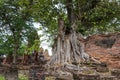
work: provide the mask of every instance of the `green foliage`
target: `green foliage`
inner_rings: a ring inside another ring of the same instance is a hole
[[[35,51],[39,51],[40,45],[40,40],[34,40],[34,44],[30,47],[27,48],[27,53],[30,54],[31,52],[35,50]]]
[[[41,44],[40,40],[34,40],[34,43],[30,46],[29,46],[26,44],[25,43],[21,45],[19,51],[19,55],[27,54],[31,54],[34,50],[37,51],[39,51],[40,45]]]
[[[32,45],[33,50],[37,50],[38,51],[39,50],[40,42],[39,40],[35,40],[34,43],[33,47]]]
[[[1,0],[0,3],[0,27],[1,25],[0,32],[0,53],[9,54],[18,53],[22,54],[24,50],[23,43],[27,43],[27,41],[30,45],[27,46],[32,46],[34,44],[34,40],[37,39],[39,39],[39,37],[37,33],[37,31],[33,26],[33,20],[31,19],[32,17],[27,9],[29,10],[28,6],[30,3],[30,2],[28,3],[29,0],[26,0],[22,2],[21,0],[13,1],[9,0],[3,1],[5,0]]]
[[[13,39],[12,39],[12,36],[5,36],[5,37],[1,37],[1,40],[0,40],[0,53],[2,53],[2,54],[12,54],[13,51]],[[6,38],[7,37],[7,38]],[[5,38],[5,39],[4,39]]]
[[[35,40],[39,40],[39,37],[37,33],[37,29],[34,28],[33,25],[34,22],[40,23],[40,30],[41,30],[45,33],[42,35],[47,35],[49,38],[48,42],[49,41],[55,38],[58,32],[58,18],[61,17],[64,19],[65,23],[65,28],[69,28],[69,27],[71,23],[69,23],[68,15],[66,7],[67,6],[66,1],[66,0],[22,0],[12,0],[14,1],[8,0],[0,0],[0,53],[13,54],[13,53],[17,48],[17,53],[23,53],[27,47],[29,50],[30,51],[34,49],[38,49],[38,44],[34,44],[38,42],[34,42]],[[72,11],[74,15],[75,21],[78,27],[77,30],[77,32],[79,32],[85,35],[110,32],[120,32],[120,1],[118,0],[72,0]]]
[[[28,46],[24,43],[23,45],[22,43],[19,49],[19,54],[17,55],[22,55],[26,53],[27,47]]]
[[[75,14],[76,20],[78,27],[77,31],[82,33],[83,34],[87,35],[92,34],[111,32],[119,32],[120,30],[120,26],[119,28],[120,22],[120,4],[119,0],[88,0],[73,0],[73,2],[71,3],[74,7],[73,8],[73,13]],[[42,3],[41,1],[39,2],[37,7],[36,8],[36,15],[34,15],[35,20],[41,23],[42,27],[43,25],[42,30],[43,30],[51,35],[56,35],[57,33],[57,20],[62,14],[62,17],[65,21],[65,27],[69,25],[68,20],[66,10],[66,5],[65,0],[61,0],[53,1],[52,0],[48,1],[45,0],[43,3],[45,4],[40,4]]]
[[[112,2],[105,0],[107,1],[102,1],[97,4],[99,5],[95,5],[97,6],[89,12],[87,14],[86,12],[87,19],[88,17],[87,21],[91,24],[88,25],[91,26],[89,33],[93,33],[91,34],[95,33],[99,33],[112,32],[118,31],[119,33],[120,26],[119,28],[120,22],[119,24],[120,20],[120,15],[119,17],[120,10],[120,6],[118,1],[110,1]]]

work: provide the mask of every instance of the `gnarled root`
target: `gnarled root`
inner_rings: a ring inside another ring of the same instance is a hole
[[[84,48],[84,44],[82,43],[78,40],[78,36],[76,35],[79,35],[75,32],[72,32],[74,33],[70,33],[69,35],[64,35],[63,37],[63,34],[61,38],[61,36],[58,36],[57,41],[58,42],[54,44],[55,46],[53,48],[53,54],[52,58],[49,63],[51,65],[63,65],[65,63],[78,63],[76,64],[89,60],[89,56],[86,52],[85,54]]]

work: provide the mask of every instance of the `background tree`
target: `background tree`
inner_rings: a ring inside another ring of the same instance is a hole
[[[36,38],[38,39],[38,37],[37,31],[33,26],[33,20],[31,19],[31,15],[27,14],[29,13],[27,10],[26,6],[21,6],[23,5],[21,1],[19,0],[15,1],[17,0],[12,1],[8,0],[4,1],[5,0],[1,0],[2,2],[0,6],[0,23],[1,29],[0,27],[1,35],[1,46],[0,50],[3,51],[0,53],[5,53],[14,55],[14,58],[13,63],[16,63],[16,57],[18,54],[19,53],[21,44],[26,40],[26,42],[27,40],[29,44],[30,42],[30,45],[35,44],[33,43]],[[30,1],[29,3],[25,3],[30,5]],[[34,37],[32,37],[33,35]],[[36,35],[37,37],[35,37]],[[33,40],[30,40],[31,39]]]

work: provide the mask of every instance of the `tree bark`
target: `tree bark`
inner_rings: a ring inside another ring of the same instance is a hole
[[[16,36],[15,38],[15,33],[13,34],[14,40],[14,46],[13,59],[13,64],[16,64],[17,54],[18,54],[19,42],[19,37],[18,40]]]
[[[73,8],[73,3],[72,5],[73,1],[71,0],[66,0],[66,6],[67,12],[69,23],[70,24],[72,25],[74,23],[75,19]]]
[[[16,59],[19,47],[20,40],[21,36],[20,35],[20,31],[17,31],[17,34],[13,26],[9,24],[10,29],[13,35],[12,34],[14,43],[13,46],[14,44],[13,57],[13,64],[16,64]]]
[[[84,44],[79,41],[79,38],[82,36],[77,36],[81,34],[80,33],[76,33],[75,30],[72,30],[72,32],[66,35],[63,29],[64,25],[63,23],[64,23],[62,19],[58,19],[59,27],[58,35],[57,37],[57,41],[55,41],[53,49],[53,56],[49,63],[51,65],[57,65],[55,66],[64,65],[66,63],[74,64],[72,63],[78,64],[82,62],[87,61],[89,59],[89,55],[85,53],[84,48]],[[74,28],[75,25],[71,26]]]
[[[14,47],[13,58],[13,64],[16,64],[16,60],[17,54],[17,47],[16,49],[17,45],[18,44],[13,45],[16,47]]]

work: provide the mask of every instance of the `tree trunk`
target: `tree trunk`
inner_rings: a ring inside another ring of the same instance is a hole
[[[67,13],[70,26],[71,25],[75,22],[75,18],[73,8],[73,3],[72,5],[73,1],[71,0],[66,0],[66,5]]]
[[[16,35],[14,27],[9,24],[10,28],[11,32],[12,31],[14,44],[13,56],[12,54],[13,58],[13,64],[16,64],[16,60],[18,48],[19,48],[19,43],[18,45],[20,37],[18,38],[17,33]],[[19,35],[20,36],[20,32]]]
[[[58,66],[63,65],[67,63],[72,64],[78,64],[82,62],[87,61],[89,59],[89,55],[85,53],[84,48],[84,44],[80,42],[80,38],[82,37],[80,33],[76,33],[77,26],[76,26],[75,22],[75,18],[73,8],[73,0],[66,0],[66,6],[67,12],[69,23],[70,25],[65,28],[64,27],[64,20],[63,22],[62,18],[58,19],[58,25],[59,29],[58,31],[58,35],[53,47],[53,55],[49,63],[50,65],[54,66],[54,65]]]
[[[16,64],[16,60],[17,52],[16,44],[14,49],[13,56],[13,64]]]
[[[72,29],[72,32],[68,34],[65,34],[64,30],[63,29],[64,25],[64,21],[61,19],[59,19],[58,22],[59,29],[58,33],[57,40],[54,44],[53,49],[53,56],[49,63],[51,65],[64,65],[65,63],[76,64],[80,63],[89,59],[89,55],[85,53],[84,48],[84,44],[80,42],[79,38],[80,39],[81,38],[80,33],[76,33],[74,29]],[[73,25],[72,28],[75,28],[76,25]]]
[[[19,38],[18,41],[15,37],[14,39],[14,46],[13,59],[13,64],[16,64],[17,57],[19,46]]]
[[[16,33],[13,31],[14,44],[14,48],[13,57],[13,64],[16,64],[17,61],[15,60],[17,60],[18,50],[20,46],[20,41],[21,35],[20,37],[20,32]],[[16,34],[17,34],[17,35],[16,36]]]

